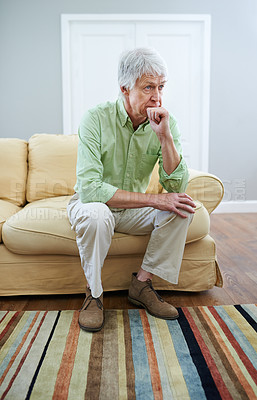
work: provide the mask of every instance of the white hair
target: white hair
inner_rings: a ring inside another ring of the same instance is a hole
[[[166,63],[160,55],[155,49],[151,48],[135,48],[135,49],[123,52],[121,55],[118,68],[118,80],[119,86],[124,87],[127,89],[131,89],[135,86],[136,81],[144,75],[163,76],[167,79],[168,72]],[[119,94],[123,95],[122,93]]]

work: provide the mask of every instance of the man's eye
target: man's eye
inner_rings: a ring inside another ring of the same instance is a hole
[[[149,85],[145,87],[145,89],[150,90],[151,88],[151,86]]]
[[[164,86],[165,85],[160,85],[159,88],[159,90],[163,90]]]

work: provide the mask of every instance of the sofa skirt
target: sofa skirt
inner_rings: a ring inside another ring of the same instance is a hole
[[[1,278],[0,287],[0,296],[27,295],[70,294],[77,294],[85,292],[86,280],[78,256],[56,255],[23,255],[12,253],[2,243],[0,246],[0,274]],[[174,285],[167,282],[158,277],[154,277],[153,282],[155,289],[160,290],[203,291],[211,288],[215,285],[221,287],[222,285],[222,278],[216,258],[216,251],[215,242],[208,234],[205,238],[186,245],[183,258],[178,284]],[[143,258],[143,254],[134,254],[132,255],[125,255],[107,256],[102,271],[102,276],[104,291],[127,290],[129,286],[132,272],[136,272],[139,268]]]

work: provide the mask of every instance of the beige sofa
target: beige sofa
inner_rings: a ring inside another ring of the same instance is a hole
[[[28,143],[19,139],[0,139],[0,296],[36,294],[61,294],[84,293],[86,282],[82,271],[74,234],[67,219],[66,206],[72,194],[76,178],[75,174],[78,136],[74,135],[37,134],[31,137]],[[220,180],[211,174],[190,170],[190,179],[187,191],[196,201],[197,207],[193,221],[189,228],[178,285],[172,285],[156,277],[154,283],[156,289],[194,291],[202,291],[211,288],[215,285],[222,286],[222,279],[216,258],[215,244],[209,233],[210,220],[209,215],[218,205],[223,195],[223,186]],[[131,236],[115,232],[102,274],[104,291],[128,289],[131,277],[131,273],[139,268],[150,236]],[[159,192],[163,190],[158,181],[158,167],[157,164],[148,187],[148,192]]]

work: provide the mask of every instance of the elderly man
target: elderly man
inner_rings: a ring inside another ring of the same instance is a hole
[[[101,280],[101,271],[110,246],[114,231],[136,235],[151,234],[145,255],[137,273],[133,273],[128,298],[135,305],[144,307],[151,315],[165,319],[174,319],[179,316],[176,308],[164,301],[154,289],[151,282],[154,274],[172,283],[177,284],[185,244],[186,234],[194,212],[195,203],[185,192],[188,179],[188,170],[182,155],[179,132],[176,121],[162,105],[162,97],[167,78],[167,70],[165,62],[154,49],[141,48],[123,53],[120,60],[118,74],[120,89],[120,98],[115,102],[102,104],[86,112],[79,127],[79,144],[78,149],[76,193],[72,198],[67,209],[72,228],[76,233],[76,239],[83,269],[87,280],[86,297],[79,314],[79,324],[82,329],[89,331],[98,331],[104,326],[103,291]],[[160,194],[145,194],[153,168],[159,159],[159,174],[160,182],[167,192]],[[123,273],[121,264],[120,274]]]

